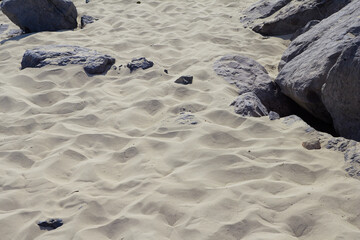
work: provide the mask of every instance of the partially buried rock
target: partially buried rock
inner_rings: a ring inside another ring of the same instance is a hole
[[[9,26],[8,24],[0,24],[0,34],[4,33],[6,30],[7,32],[7,30]]]
[[[17,25],[26,33],[45,31],[53,31],[74,29],[77,28],[77,11],[75,5],[69,0],[21,0],[3,0],[1,4],[1,10],[11,21]]]
[[[274,120],[280,119],[280,115],[278,113],[271,111],[270,110],[268,117],[269,115],[269,119],[273,121]]]
[[[192,84],[193,80],[193,76],[187,75],[186,76],[182,76],[178,78],[175,82],[176,83],[185,85]]]
[[[114,63],[115,63],[115,59],[110,56],[98,53],[98,52],[85,48],[76,46],[62,45],[48,45],[28,50],[24,53],[23,58],[21,64],[22,69],[29,68],[40,68],[49,65],[53,65],[64,66],[70,64],[77,64],[84,65],[84,70],[89,74],[100,74],[104,73],[109,70]]]
[[[81,18],[81,28],[83,28],[87,25],[93,23],[93,22],[98,20],[98,19],[88,15],[83,15]]]
[[[268,112],[266,108],[262,103],[258,97],[252,92],[248,92],[248,93],[241,94],[231,105],[235,105],[235,112],[245,117],[256,117],[267,116]]]
[[[321,149],[321,145],[319,139],[310,139],[312,140],[304,141],[302,144],[302,146],[308,150],[312,150]]]
[[[48,219],[50,220],[42,221],[38,222],[37,224],[40,228],[42,230],[53,230],[63,225],[63,220],[61,219]]]
[[[291,100],[281,93],[280,89],[269,75],[264,67],[254,60],[244,56],[238,55],[227,55],[215,62],[214,67],[216,73],[230,83],[236,85],[239,90],[239,95],[250,92],[252,92],[259,98],[261,103],[266,107],[267,111],[273,111],[279,113],[280,116],[286,116],[292,113],[293,104]]]
[[[134,59],[129,63],[128,62],[127,66],[130,70],[130,72],[132,72],[140,68],[144,70],[149,68],[153,67],[154,63],[152,61],[148,61],[145,57],[140,57],[142,58]]]

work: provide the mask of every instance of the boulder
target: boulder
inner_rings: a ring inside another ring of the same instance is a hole
[[[266,107],[267,111],[273,111],[278,113],[282,116],[290,115],[292,112],[292,101],[281,93],[279,88],[268,74],[264,67],[250,58],[238,55],[227,55],[216,61],[213,67],[216,73],[230,83],[236,85],[239,90],[239,95],[250,92],[253,92],[260,100],[262,104]]]
[[[253,5],[245,11],[245,15],[241,20],[244,25],[249,27],[254,30],[254,31],[264,35],[280,35],[291,34],[303,27],[311,20],[320,20],[329,16],[338,11],[352,1],[350,0],[261,0]]]
[[[34,49],[28,50],[24,53],[23,58],[21,64],[21,68],[24,69],[29,67],[34,68],[38,68],[43,67],[47,65],[53,65],[64,66],[70,64],[77,64],[84,65],[84,69],[87,73],[92,74],[101,74],[106,72],[115,63],[115,59],[110,56],[98,53],[98,52],[85,48],[76,46],[62,45],[49,45],[45,46],[42,46]]]
[[[323,102],[333,121],[334,129],[342,136],[359,141],[360,141],[360,35],[353,39],[352,43],[346,46],[335,64],[331,69],[327,76],[326,81],[323,86],[321,94]]]
[[[77,11],[75,5],[69,0],[3,0],[1,3],[1,10],[11,21],[17,25],[26,33],[45,31],[52,31],[65,30],[77,28]]]
[[[360,19],[359,17],[360,1],[354,1],[328,18],[323,20],[308,31],[296,38],[285,52],[279,65],[280,72],[275,81],[280,87],[283,93],[291,98],[314,116],[323,121],[330,123],[334,121],[336,130],[343,136],[360,139],[353,134],[345,133],[353,130],[358,129],[360,112],[358,107],[359,101],[359,86],[360,76],[357,70],[359,67],[357,52],[360,33]]]
[[[267,116],[268,112],[266,108],[262,103],[260,99],[252,92],[248,92],[240,95],[231,105],[235,106],[235,112],[245,117],[256,117]]]
[[[304,27],[299,29],[291,36],[290,40],[292,41],[299,36],[304,33],[310,30],[311,28],[321,22],[319,21],[321,20],[311,20],[313,21],[309,21]]]

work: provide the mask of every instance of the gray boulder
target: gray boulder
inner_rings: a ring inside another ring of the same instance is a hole
[[[43,67],[47,65],[53,65],[64,66],[70,64],[77,64],[84,65],[84,70],[89,74],[101,74],[106,72],[115,63],[115,59],[110,56],[98,53],[98,52],[89,49],[76,46],[62,45],[48,45],[25,51],[21,64],[21,68],[24,69],[29,67],[34,68],[38,68]]]
[[[353,130],[359,129],[359,86],[360,76],[358,70],[359,66],[358,57],[358,51],[360,31],[360,19],[359,17],[360,1],[353,1],[350,4],[328,18],[323,20],[308,31],[296,38],[285,52],[279,65],[280,72],[275,81],[281,88],[282,92],[291,98],[314,116],[328,123],[334,122],[336,130],[343,136],[358,139],[360,135],[354,136]]]
[[[304,27],[299,29],[291,36],[290,40],[292,41],[299,36],[308,31],[313,27],[319,23],[320,23],[320,20],[311,20],[313,21],[309,21]]]
[[[328,74],[325,82],[322,88],[322,100],[325,106],[332,118],[334,127],[338,133],[342,136],[360,141],[360,35],[353,39],[352,43],[345,47],[337,61]]]
[[[3,0],[1,3],[1,10],[10,20],[21,28],[25,33],[45,31],[50,31],[65,30],[77,28],[77,11],[75,5],[69,0]]]
[[[240,20],[244,25],[249,27],[255,31],[264,35],[278,35],[291,34],[303,27],[311,20],[320,20],[329,16],[338,11],[352,1],[350,0],[260,0],[244,12],[245,16]]]
[[[268,112],[266,108],[262,103],[260,99],[252,92],[248,92],[240,95],[231,105],[235,106],[235,112],[245,117],[256,117],[267,116]]]
[[[235,55],[227,55],[215,62],[213,67],[216,73],[230,83],[236,85],[239,90],[239,95],[250,92],[253,92],[260,100],[262,104],[266,107],[267,111],[273,111],[279,113],[281,117],[291,114],[292,110],[292,101],[281,93],[279,88],[268,74],[265,68],[254,60],[243,56]]]

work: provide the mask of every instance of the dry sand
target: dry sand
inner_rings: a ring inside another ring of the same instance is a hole
[[[244,118],[235,114],[229,105],[236,96],[236,89],[214,74],[212,67],[213,61],[226,54],[242,54],[253,58],[265,66],[273,77],[276,73],[276,67],[288,42],[278,38],[264,38],[242,27],[239,21],[240,11],[256,1],[222,0],[177,1],[169,0],[144,0],[139,4],[131,0],[75,1],[80,15],[87,14],[100,19],[83,30],[36,33],[1,42],[0,50],[0,240],[54,240],[121,240],[164,239],[183,240],[203,239],[220,240],[263,240],[322,239],[351,240],[360,239],[360,182],[347,176],[344,172],[343,154],[325,149],[308,151],[301,146],[302,142],[313,137],[302,123],[284,124],[282,120],[271,121],[266,118]],[[144,56],[156,63],[153,68],[129,73],[129,69],[111,70],[105,75],[88,77],[80,66],[74,65],[65,67],[51,66],[39,69],[19,69],[24,50],[45,44],[66,44],[83,46],[111,55],[117,59],[116,66],[129,62],[132,58]],[[52,231],[40,230],[36,223],[47,218],[63,218],[64,226]],[[188,74],[194,76],[194,84],[186,86],[175,84],[177,77]],[[6,17],[0,14],[0,23],[9,23]]]

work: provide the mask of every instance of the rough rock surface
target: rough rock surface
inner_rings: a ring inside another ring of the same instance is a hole
[[[330,123],[334,121],[336,130],[343,136],[355,139],[360,139],[360,135],[349,134],[346,132],[359,129],[359,116],[360,114],[359,107],[359,84],[360,78],[358,72],[359,64],[356,50],[360,42],[360,19],[359,17],[360,1],[354,1],[328,18],[323,20],[308,31],[296,38],[285,52],[279,65],[280,72],[275,81],[281,88],[282,92],[291,98],[317,118]],[[329,85],[325,85],[329,81]]]
[[[21,64],[22,69],[30,67],[34,68],[38,68],[43,67],[47,65],[55,65],[64,66],[68,64],[79,64],[84,65],[84,69],[87,73],[92,74],[101,74],[109,70],[111,66],[115,63],[115,59],[107,55],[101,54],[95,51],[89,49],[76,46],[62,45],[48,45],[25,51]]]
[[[98,19],[88,15],[83,15],[81,18],[81,28],[83,28],[87,25],[93,23],[93,22],[98,20]]]
[[[337,61],[330,71],[322,88],[322,100],[325,106],[332,118],[334,127],[339,134],[345,137],[360,141],[360,35],[352,41],[352,43],[345,47]]]
[[[236,55],[227,55],[215,62],[214,67],[215,72],[220,76],[221,76],[228,82],[237,86],[239,90],[239,95],[249,92],[253,92],[257,96],[268,111],[273,111],[279,113],[281,117],[291,114],[292,110],[292,104],[290,99],[283,95],[278,87],[273,80],[268,74],[265,68],[255,61],[247,57]]]
[[[258,97],[252,92],[248,92],[240,95],[231,105],[235,105],[235,112],[243,116],[250,117],[256,117],[267,116],[268,112],[266,108],[262,103]]]
[[[185,85],[192,84],[193,80],[193,76],[187,75],[179,77],[176,81],[175,79],[175,83],[181,84]]]
[[[320,20],[325,18],[338,11],[343,7],[347,5],[352,0],[260,0],[245,11],[245,15],[241,20],[245,26],[248,26],[256,32],[266,35],[279,35],[290,34],[303,27],[311,20]]]
[[[140,57],[142,58],[134,59],[129,63],[128,62],[127,66],[130,70],[130,72],[132,72],[140,68],[144,70],[149,68],[153,67],[154,63],[152,61],[148,61],[145,57]]]
[[[77,28],[77,11],[75,5],[69,0],[3,0],[1,3],[1,10],[8,18],[22,29],[25,33],[45,31],[52,31],[72,29]]]
[[[290,40],[292,41],[299,36],[304,33],[308,31],[313,27],[319,23],[321,22],[318,20],[313,20],[309,22],[304,26],[305,27],[299,29],[292,35]]]

